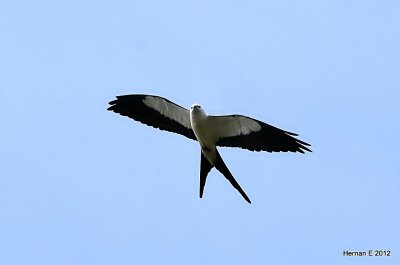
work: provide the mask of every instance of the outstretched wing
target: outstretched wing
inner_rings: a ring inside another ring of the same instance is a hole
[[[190,124],[190,111],[164,98],[157,96],[135,94],[137,95],[127,95],[117,96],[117,99],[109,102],[111,106],[107,109],[121,115],[129,117],[144,124],[167,131],[183,135],[191,139],[196,140],[196,138]]]
[[[210,121],[217,137],[217,146],[234,147],[238,147],[254,151],[281,152],[297,152],[304,153],[304,151],[312,151],[306,147],[311,145],[295,138],[297,134],[286,131],[280,129],[255,119],[240,115],[230,115],[228,116],[209,116]]]

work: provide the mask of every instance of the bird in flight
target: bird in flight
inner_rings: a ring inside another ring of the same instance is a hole
[[[224,176],[249,204],[251,202],[249,198],[232,175],[217,150],[217,146],[228,147],[237,147],[254,151],[281,152],[300,152],[311,151],[307,146],[311,145],[296,138],[297,134],[283,130],[252,118],[241,115],[213,116],[207,115],[203,108],[197,104],[193,104],[189,110],[178,105],[165,98],[153,95],[133,94],[117,96],[115,100],[111,101],[108,110],[133,119],[147,125],[163,130],[179,134],[191,139],[199,142],[201,148],[200,181],[200,188],[199,192],[200,198],[202,198],[207,176],[211,169],[214,167],[224,175]]]

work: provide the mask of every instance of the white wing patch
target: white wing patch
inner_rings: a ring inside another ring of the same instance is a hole
[[[209,116],[210,121],[215,131],[216,136],[219,138],[229,137],[243,135],[247,135],[253,132],[257,132],[262,128],[260,124],[254,120],[244,116],[236,115],[238,116]]]
[[[145,105],[157,111],[162,115],[170,119],[179,123],[185,127],[189,129],[191,129],[190,119],[190,115],[189,110],[183,108],[179,106],[165,100],[161,98],[152,96],[146,96],[143,102]]]

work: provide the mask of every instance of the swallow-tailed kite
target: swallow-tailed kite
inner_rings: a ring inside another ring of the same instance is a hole
[[[312,151],[306,147],[311,145],[293,137],[298,135],[297,134],[282,130],[255,119],[240,115],[216,116],[207,115],[205,111],[197,104],[193,104],[189,110],[159,96],[134,94],[118,96],[116,100],[109,102],[110,106],[108,110],[118,113],[150,126],[185,136],[200,143],[201,151],[200,180],[200,199],[203,195],[203,192],[207,176],[212,168],[216,167],[242,196],[248,203],[252,203],[246,194],[234,178],[222,159],[217,149],[217,146],[230,147],[238,147],[254,151],[281,152],[297,152]]]

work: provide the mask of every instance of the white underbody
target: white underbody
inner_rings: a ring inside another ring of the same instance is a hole
[[[190,125],[195,135],[201,146],[204,155],[213,166],[215,164],[216,156],[216,145],[220,138],[232,137],[248,135],[254,132],[260,131],[263,127],[258,122],[250,118],[240,115],[218,116],[208,116],[204,110],[197,104],[191,105],[190,114]]]
[[[216,143],[218,140],[213,129],[209,119],[207,115],[200,107],[198,108],[192,106],[190,113],[190,121],[192,129],[197,139],[200,144],[202,152],[209,162],[213,165],[215,164],[216,156]],[[196,106],[198,105],[193,105]]]
[[[162,98],[151,96],[146,96],[143,102],[146,106],[157,111],[160,115],[178,123],[188,129],[192,129],[201,146],[202,152],[211,164],[214,165],[216,158],[216,143],[222,138],[233,137],[243,135],[247,135],[251,133],[260,131],[262,127],[258,121],[241,115],[217,116],[208,116],[199,104],[193,104],[190,109],[190,119],[188,119],[187,110]]]

